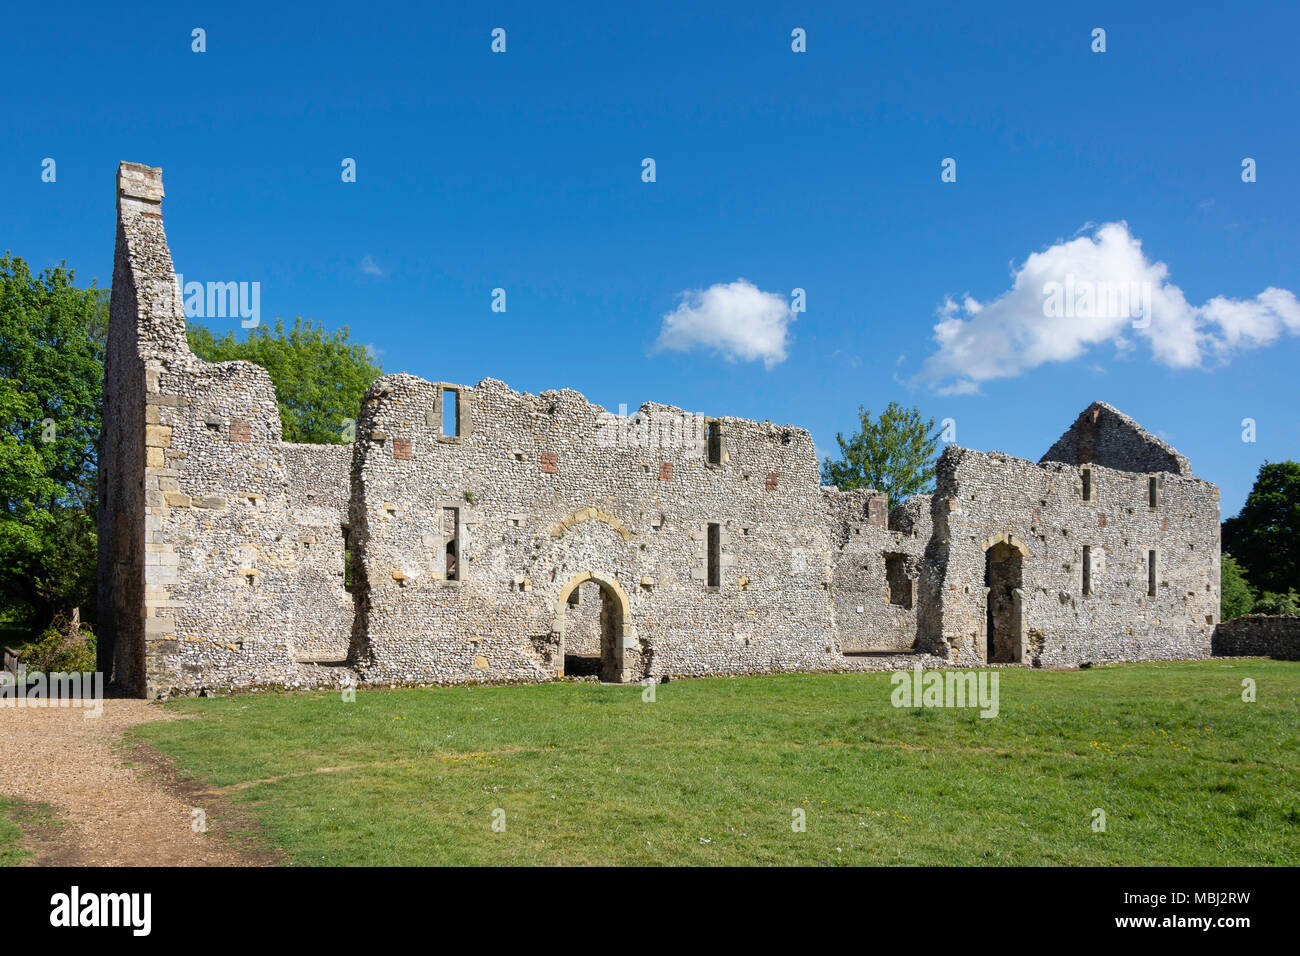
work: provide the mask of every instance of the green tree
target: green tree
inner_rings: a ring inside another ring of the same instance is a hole
[[[1240,513],[1224,522],[1222,528],[1222,544],[1240,563],[1253,587],[1262,592],[1276,592],[1283,595],[1294,589],[1300,589],[1300,462],[1286,461],[1262,464],[1247,500]]]
[[[61,266],[34,276],[23,259],[6,254],[0,258],[0,599],[6,610],[41,627],[57,612],[69,613],[75,606],[93,616],[95,576],[96,445],[100,430],[104,335],[106,330],[107,298],[102,289],[77,289],[73,272]]]
[[[1245,575],[1239,563],[1229,554],[1225,552],[1221,557],[1221,620],[1226,621],[1252,612],[1255,599]]]
[[[1266,591],[1258,594],[1255,598],[1251,613],[1274,615],[1300,615],[1300,592],[1292,589],[1284,593],[1279,593]]]
[[[230,330],[219,338],[202,325],[191,322],[188,327],[188,339],[191,351],[208,362],[246,360],[266,368],[276,389],[284,440],[299,443],[346,443],[345,422],[356,419],[365,389],[383,373],[364,345],[351,341],[349,327],[327,333],[319,322],[304,321],[300,316],[288,330],[278,318],[273,328],[262,325],[253,328],[246,339],[240,342]]]
[[[916,408],[906,409],[892,401],[875,422],[871,413],[860,406],[860,430],[846,441],[842,433],[836,433],[841,455],[837,462],[825,457],[821,467],[823,481],[845,490],[872,488],[888,494],[893,504],[913,494],[932,492],[935,474],[934,461],[939,443],[934,418],[924,421]]]

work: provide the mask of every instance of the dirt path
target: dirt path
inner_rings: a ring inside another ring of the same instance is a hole
[[[80,708],[0,708],[0,793],[49,805],[64,825],[28,831],[28,844],[34,865],[111,866],[265,865],[276,861],[267,853],[241,849],[220,835],[237,823],[246,824],[224,798],[178,779],[164,758],[147,748],[123,750],[122,732],[138,723],[175,718],[159,707],[141,700],[105,699],[102,716],[88,719]],[[208,833],[196,833],[192,827],[192,809],[205,810]]]

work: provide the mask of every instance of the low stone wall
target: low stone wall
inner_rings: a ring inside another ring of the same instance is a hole
[[[1216,627],[1213,638],[1213,655],[1218,656],[1267,656],[1287,660],[1300,660],[1300,615],[1246,615],[1220,624]]]

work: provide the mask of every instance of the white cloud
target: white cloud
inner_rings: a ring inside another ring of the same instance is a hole
[[[375,261],[371,255],[365,255],[360,264],[360,271],[364,274],[372,276],[381,277],[385,274]]]
[[[777,293],[764,292],[743,278],[731,283],[713,285],[706,289],[685,291],[679,294],[681,302],[675,310],[664,315],[656,348],[685,351],[703,348],[716,350],[729,360],[753,361],[761,359],[768,370],[787,357],[787,327],[795,318],[787,298]]]
[[[1144,340],[1157,363],[1176,368],[1200,367],[1208,361],[1225,362],[1234,350],[1270,345],[1285,333],[1300,334],[1300,303],[1291,291],[1269,287],[1253,299],[1239,300],[1217,296],[1199,307],[1189,304],[1180,288],[1169,281],[1167,264],[1149,260],[1124,222],[1102,224],[1092,232],[1030,255],[1014,275],[1011,289],[983,304],[967,295],[960,305],[950,296],[939,309],[933,337],[938,346],[914,379],[944,394],[971,394],[985,381],[1014,376],[1045,363],[1072,361],[1104,342],[1125,353]]]

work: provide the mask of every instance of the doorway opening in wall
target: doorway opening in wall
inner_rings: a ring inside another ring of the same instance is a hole
[[[884,556],[890,604],[909,609],[913,608],[913,583],[908,574],[905,554],[885,552]]]
[[[1022,586],[1022,558],[1019,550],[1005,542],[999,542],[985,551],[986,621],[986,662],[991,663],[1012,663],[1021,660],[1021,612],[1016,593]]]
[[[605,682],[619,682],[621,677],[616,656],[617,642],[621,640],[623,628],[622,613],[617,599],[595,580],[588,580],[578,585],[564,602],[564,675],[571,677],[594,676]]]

